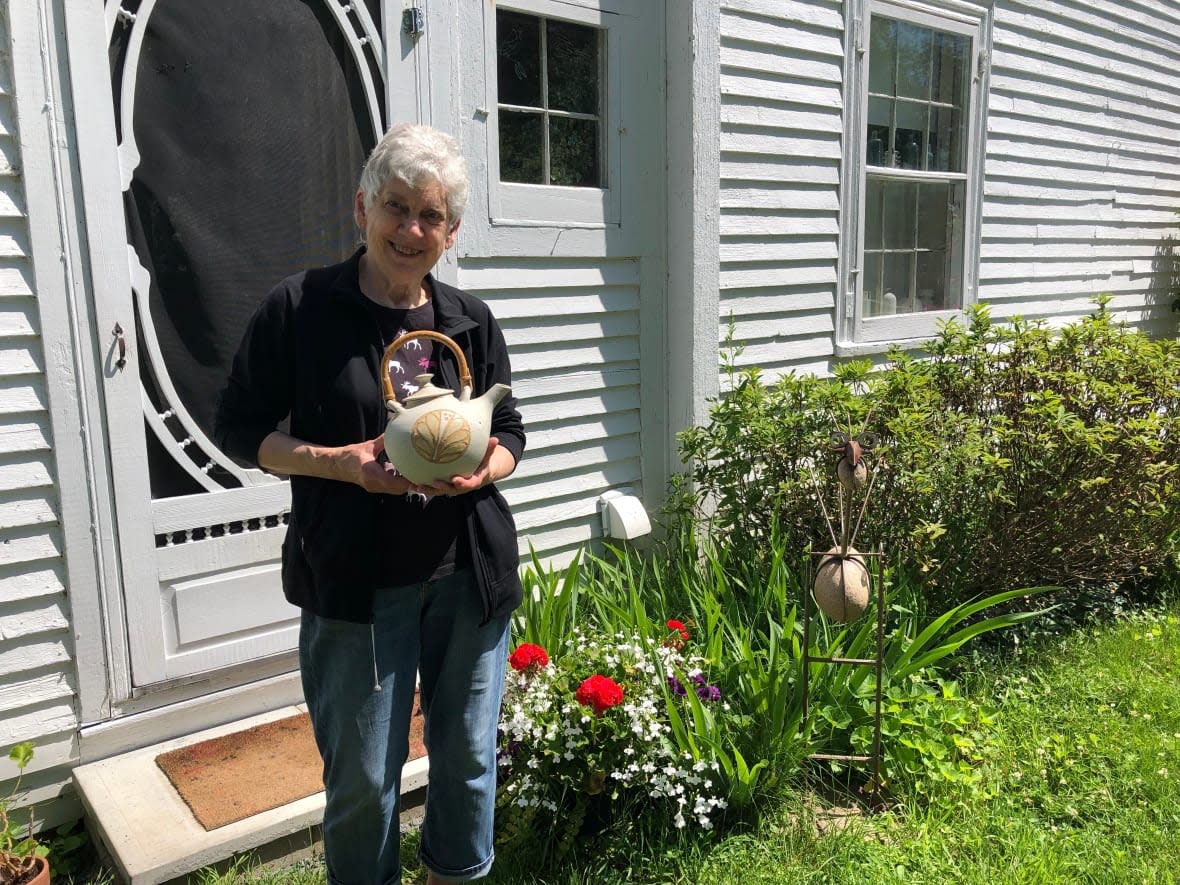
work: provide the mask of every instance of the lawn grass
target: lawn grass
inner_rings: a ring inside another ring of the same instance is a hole
[[[487,885],[689,885],[791,885],[795,883],[1056,883],[1172,883],[1180,876],[1180,604],[1162,611],[1139,614],[1041,643],[1015,658],[986,657],[961,676],[967,697],[994,714],[979,764],[982,777],[976,786],[948,788],[908,802],[901,786],[897,803],[885,812],[854,817],[843,827],[826,826],[825,801],[815,792],[800,788],[765,802],[758,822],[715,836],[645,844],[631,833],[625,844],[605,842],[580,846],[560,869],[540,876],[530,870],[527,858],[500,857]],[[248,882],[270,885],[318,885],[324,881],[322,866],[312,862],[277,872],[206,874],[205,885]],[[412,838],[405,841],[406,883],[421,881]]]

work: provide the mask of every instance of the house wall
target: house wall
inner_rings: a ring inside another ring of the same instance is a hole
[[[595,515],[597,496],[608,489],[629,486],[639,492],[641,480],[640,402],[640,261],[597,258],[558,261],[527,257],[461,262],[458,285],[488,302],[501,325],[512,356],[514,392],[518,397],[528,436],[526,456],[511,479],[499,485],[512,506],[525,556],[528,544],[558,561],[568,558],[576,548],[600,533]]]
[[[1180,9],[1166,0],[1001,0],[995,3],[981,233],[980,299],[991,303],[997,319],[1016,315],[1062,322],[1090,311],[1095,294],[1111,292],[1115,309],[1132,322],[1158,332],[1176,328],[1164,287],[1165,269],[1180,223]],[[844,9],[837,0],[721,0],[721,328],[723,340],[732,313],[736,340],[746,345],[737,365],[762,367],[767,379],[787,370],[827,372],[834,350],[840,167],[842,138]]]
[[[44,294],[34,274],[32,255],[33,232],[28,213],[27,183],[36,159],[22,154],[22,145],[37,144],[36,135],[18,131],[17,76],[12,60],[35,65],[40,55],[22,44],[14,54],[12,19],[18,15],[0,4],[0,780],[10,781],[16,770],[6,758],[10,746],[29,739],[35,742],[35,756],[22,782],[22,792],[37,806],[38,818],[58,819],[71,813],[74,803],[52,801],[68,789],[71,763],[77,760],[76,682],[68,606],[57,464],[54,455],[40,300]],[[0,796],[8,795],[10,783],[0,783]]]
[[[1093,295],[1110,291],[1113,306],[1134,322],[1160,331],[1171,315],[1161,268],[1164,252],[1180,230],[1180,9],[1169,0],[999,0],[995,12],[980,271],[981,297],[995,305],[994,315],[1018,314],[1064,321],[1091,311]]]
[[[786,370],[825,372],[834,351],[834,322],[840,204],[839,181],[842,139],[843,13],[839,0],[721,0],[720,331],[724,340],[732,314],[735,340],[746,345],[736,364],[761,367],[767,380]]]

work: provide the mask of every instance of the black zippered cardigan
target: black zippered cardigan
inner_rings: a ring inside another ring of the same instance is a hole
[[[346,262],[289,276],[267,295],[249,323],[218,404],[214,428],[216,443],[238,462],[256,468],[259,444],[289,414],[291,436],[319,445],[338,446],[373,439],[384,432],[387,418],[380,387],[378,366],[385,345],[359,285],[358,269],[363,247]],[[291,476],[292,506],[282,553],[282,585],[287,600],[320,616],[359,623],[372,622],[374,595],[379,583],[376,526],[384,495],[373,494],[352,483],[302,476]],[[462,503],[473,569],[483,600],[485,621],[512,612],[522,598],[515,524],[503,497],[493,484],[456,498]],[[497,383],[511,384],[511,370],[504,336],[487,306],[477,298],[428,276],[433,295],[437,330],[456,341],[463,350],[472,374],[473,398]],[[515,396],[507,395],[494,410],[491,431],[519,463],[525,446],[525,435]],[[436,345],[440,385],[459,391],[458,364],[449,347]]]

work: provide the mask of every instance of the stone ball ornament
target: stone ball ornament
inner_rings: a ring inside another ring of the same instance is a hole
[[[847,547],[842,554],[840,546],[834,546],[824,554],[817,569],[813,587],[816,604],[830,620],[840,623],[855,621],[867,610],[871,594],[871,583],[866,559],[855,548]]]

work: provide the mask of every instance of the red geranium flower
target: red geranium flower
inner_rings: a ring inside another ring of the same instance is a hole
[[[577,690],[576,697],[579,704],[593,707],[596,715],[600,715],[606,710],[623,702],[624,688],[608,677],[596,674],[583,681]]]
[[[543,647],[529,643],[524,643],[517,647],[509,658],[510,665],[517,671],[534,670],[547,666],[549,662],[548,654]]]
[[[678,620],[672,619],[665,622],[668,629],[679,633],[682,640],[689,641],[690,635],[685,624]]]

